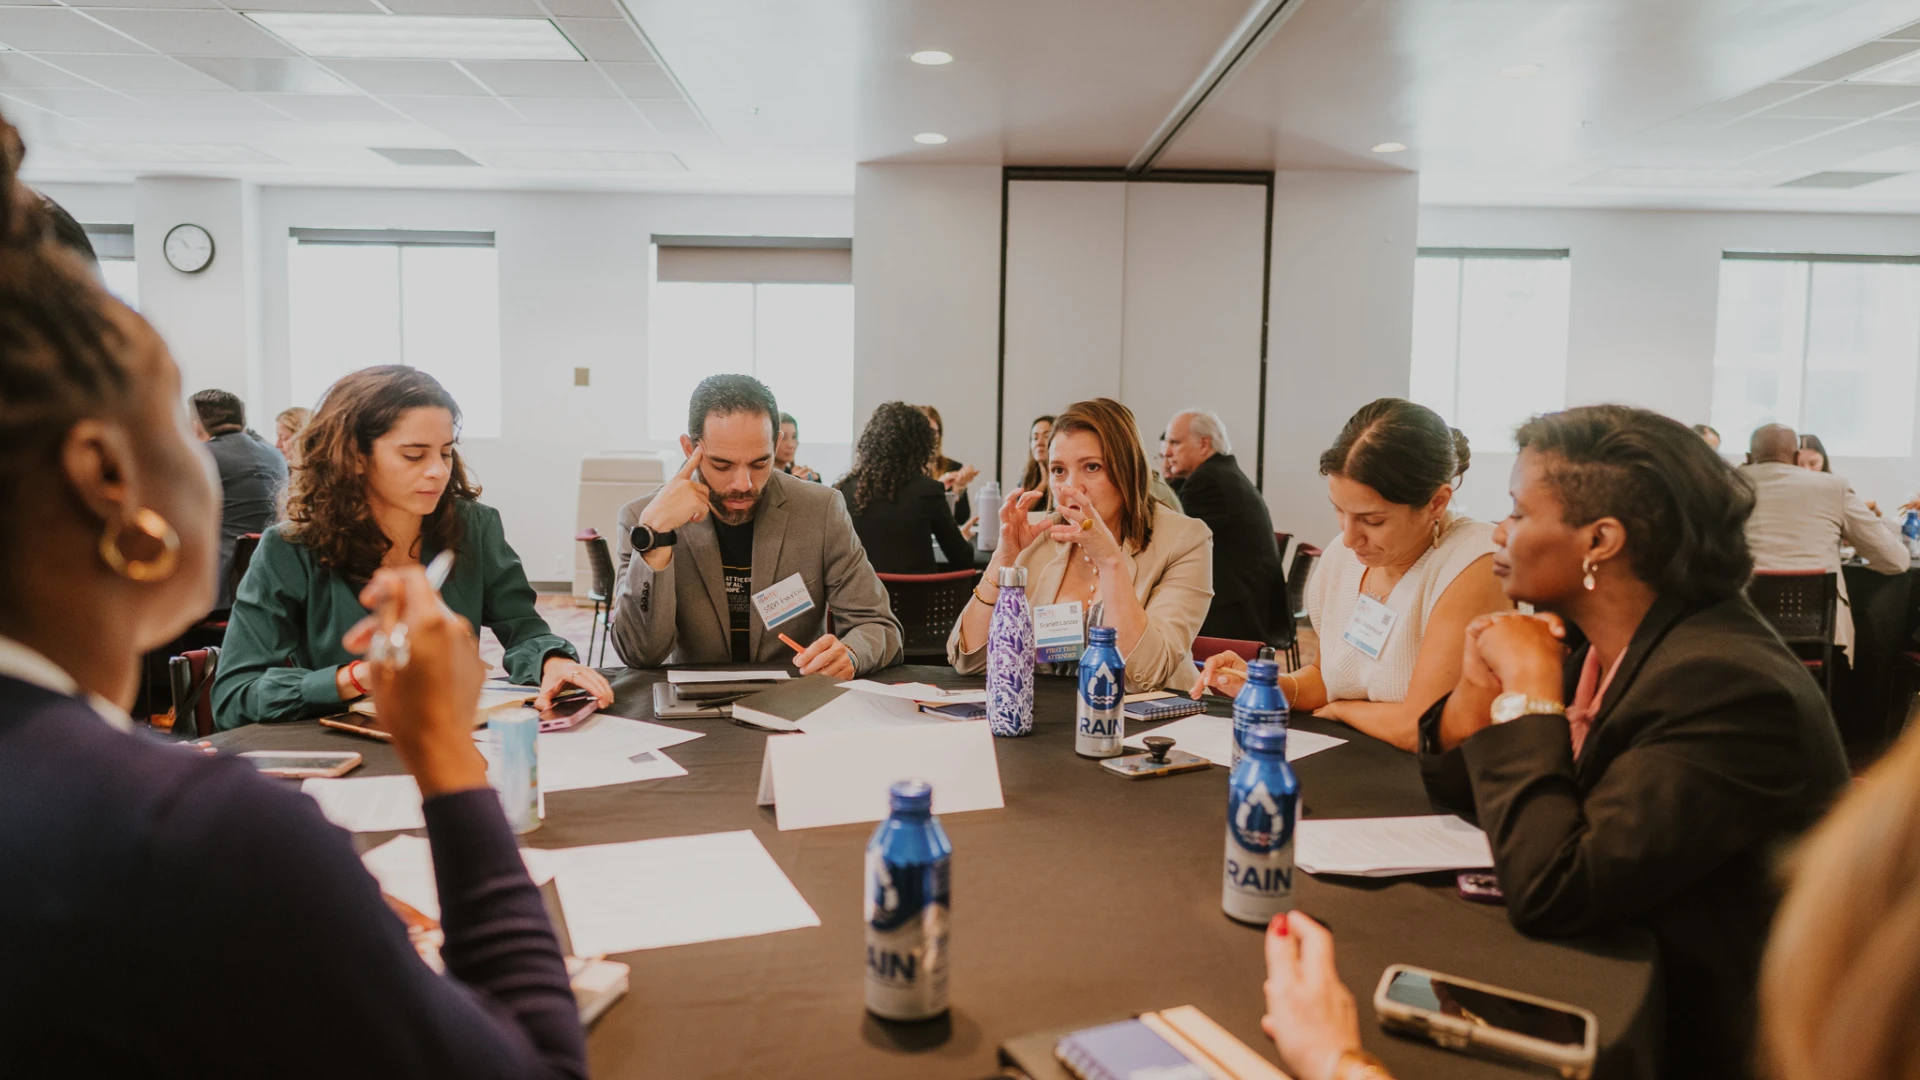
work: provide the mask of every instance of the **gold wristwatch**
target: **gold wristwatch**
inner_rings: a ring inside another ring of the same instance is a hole
[[[1493,723],[1502,724],[1528,715],[1564,715],[1567,709],[1562,702],[1543,698],[1536,698],[1520,692],[1506,692],[1496,697],[1491,704],[1490,713]]]

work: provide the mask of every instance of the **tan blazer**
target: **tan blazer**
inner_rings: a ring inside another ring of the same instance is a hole
[[[1212,534],[1207,525],[1156,502],[1150,543],[1141,551],[1128,553],[1126,559],[1135,594],[1147,612],[1147,627],[1131,654],[1124,656],[1128,693],[1165,689],[1187,692],[1197,680],[1199,674],[1191,659],[1192,646],[1212,601]],[[1028,570],[1028,600],[1034,606],[1053,603],[1076,547],[1046,538],[1034,544],[1015,561]],[[986,669],[986,644],[972,651],[962,651],[958,619],[949,637],[948,659],[960,674],[973,674]],[[1050,674],[1064,674],[1074,670],[1074,663],[1038,665],[1037,669]]]
[[[1756,570],[1823,570],[1841,573],[1840,548],[1843,543],[1854,547],[1872,570],[1885,574],[1903,573],[1908,569],[1909,557],[1899,533],[1867,508],[1842,477],[1777,462],[1746,465],[1739,470],[1753,482],[1757,504],[1744,529]],[[1840,575],[1834,642],[1851,658],[1854,629],[1844,575]]]

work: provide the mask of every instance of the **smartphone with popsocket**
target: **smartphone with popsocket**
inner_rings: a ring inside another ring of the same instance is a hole
[[[342,776],[362,763],[362,756],[355,752],[321,751],[249,751],[238,754],[265,775],[287,778],[333,778]]]
[[[568,730],[594,715],[598,707],[597,699],[589,692],[581,691],[556,697],[548,708],[539,713],[538,732],[550,732]]]
[[[1409,965],[1392,965],[1384,972],[1372,1002],[1383,1028],[1421,1038],[1447,1049],[1509,1058],[1550,1067],[1566,1080],[1589,1080],[1597,1053],[1597,1018],[1590,1010]]]

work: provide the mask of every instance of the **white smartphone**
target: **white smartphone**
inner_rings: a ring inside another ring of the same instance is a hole
[[[1384,1028],[1410,1034],[1455,1051],[1477,1050],[1554,1068],[1565,1080],[1589,1080],[1597,1052],[1597,1019],[1590,1010],[1409,965],[1393,965],[1384,972],[1372,1003]]]
[[[362,764],[362,756],[354,752],[322,751],[250,751],[239,754],[263,774],[286,778],[329,778],[341,776]]]

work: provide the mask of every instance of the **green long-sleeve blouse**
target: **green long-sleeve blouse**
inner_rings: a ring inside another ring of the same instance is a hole
[[[358,589],[332,570],[319,564],[306,545],[287,539],[278,525],[266,531],[234,598],[212,694],[217,726],[224,731],[251,723],[299,720],[343,711],[335,677],[338,667],[356,658],[342,647],[342,636],[368,613],[358,601]],[[459,499],[454,504],[463,515],[465,527],[454,569],[440,592],[448,607],[477,626],[490,627],[503,646],[506,674],[515,684],[538,684],[544,659],[557,653],[577,660],[576,649],[554,633],[536,611],[535,596],[518,558],[505,539],[499,513],[491,507]]]

